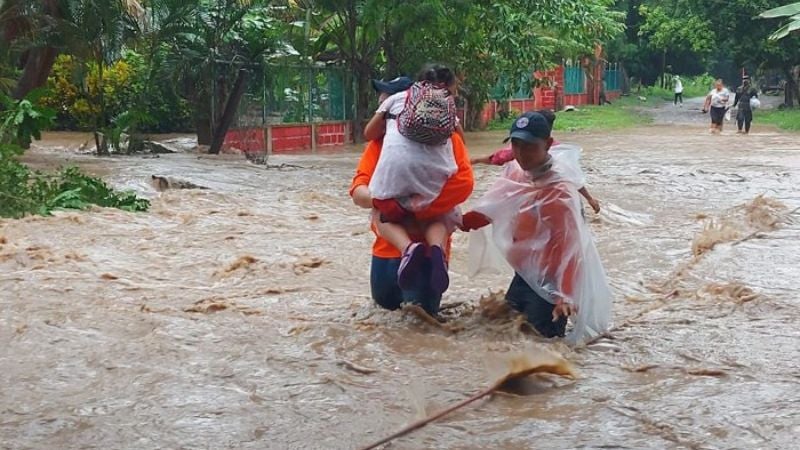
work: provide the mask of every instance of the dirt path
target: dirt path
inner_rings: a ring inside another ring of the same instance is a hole
[[[710,122],[710,118],[708,114],[701,113],[704,102],[703,97],[685,99],[682,105],[675,106],[673,102],[663,102],[653,106],[641,107],[640,111],[653,117],[655,125],[674,126],[709,126]],[[762,108],[767,109],[771,109],[776,108],[782,101],[782,97],[772,96],[762,96],[760,99],[762,103]],[[736,113],[736,109],[732,109],[732,120],[726,123],[728,130],[735,130],[736,126],[735,119]],[[758,111],[756,111],[754,118],[754,126],[758,126]],[[734,100],[732,97],[729,104],[733,105]]]
[[[0,448],[17,449],[127,448],[352,449],[403,426],[421,413],[461,399],[489,383],[495,362],[540,340],[522,331],[514,318],[488,316],[479,299],[506,287],[510,273],[471,279],[466,276],[468,237],[456,235],[451,289],[444,299],[454,332],[374,307],[369,297],[370,236],[365,212],[352,206],[346,192],[358,154],[275,156],[269,162],[299,166],[269,170],[238,160],[175,153],[157,159],[68,156],[71,162],[99,171],[114,185],[132,188],[153,199],[152,211],[140,215],[102,209],[0,222]],[[583,162],[592,190],[605,206],[601,216],[589,216],[615,295],[615,338],[576,352],[555,341],[540,344],[561,351],[578,366],[582,377],[574,383],[540,379],[530,397],[498,396],[392,444],[392,449],[755,448],[793,448],[800,429],[800,337],[796,271],[800,261],[799,229],[790,213],[800,205],[800,151],[796,136],[758,129],[749,137],[707,135],[701,126],[659,126],[612,133],[559,135],[560,140],[584,145]],[[178,177],[211,189],[154,191],[147,181],[152,174]],[[472,153],[488,153],[499,143],[500,132],[467,136]],[[65,159],[63,151],[40,149],[27,157],[45,165]],[[478,166],[476,196],[485,190],[499,170]]]

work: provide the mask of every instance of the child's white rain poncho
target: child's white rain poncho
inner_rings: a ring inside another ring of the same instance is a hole
[[[574,327],[567,337],[571,343],[580,343],[607,330],[610,325],[612,295],[590,230],[582,217],[578,189],[583,186],[583,177],[574,152],[554,152],[551,158],[552,168],[535,177],[522,169],[516,161],[505,164],[503,175],[478,202],[474,210],[488,217],[492,223],[493,241],[510,266],[543,298],[554,304],[559,297],[577,306],[579,312],[573,317]],[[491,251],[477,244],[470,247],[483,254],[470,257],[487,261]]]
[[[447,181],[458,170],[453,151],[452,141],[448,140],[440,145],[428,145],[416,142],[400,134],[396,119],[389,119],[386,123],[386,131],[379,160],[369,184],[370,193],[374,199],[397,199],[407,210],[418,211],[425,209],[438,197]],[[377,112],[388,112],[397,116],[403,111],[408,93],[404,91],[391,96],[380,105]]]

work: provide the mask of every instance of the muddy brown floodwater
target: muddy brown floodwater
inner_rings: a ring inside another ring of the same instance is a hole
[[[580,143],[591,189],[605,209],[598,217],[588,213],[615,295],[613,337],[580,350],[534,338],[486,297],[508,285],[511,273],[467,279],[467,236],[456,235],[451,289],[445,296],[446,329],[406,314],[375,309],[369,296],[370,243],[366,212],[353,206],[346,192],[359,153],[271,157],[270,164],[293,164],[269,170],[234,158],[175,154],[149,159],[140,157],[99,159],[58,150],[54,141],[26,156],[36,166],[54,166],[67,159],[101,175],[116,187],[132,188],[153,200],[151,212],[136,214],[104,209],[0,221],[0,447],[12,449],[351,449],[373,442],[428,412],[460,400],[490,384],[504,356],[536,344],[557,350],[573,363],[581,375],[575,382],[548,379],[524,396],[498,395],[390,444],[391,449],[631,448],[769,449],[795,448],[800,429],[800,316],[797,284],[800,244],[794,211],[800,204],[800,141],[797,136],[757,128],[752,136],[708,136],[702,127],[652,126],[599,134],[561,134],[561,141]],[[210,189],[155,191],[148,182],[152,174],[180,178]],[[484,154],[496,147],[500,133],[468,135],[471,153]],[[476,195],[485,191],[499,169],[478,166]]]

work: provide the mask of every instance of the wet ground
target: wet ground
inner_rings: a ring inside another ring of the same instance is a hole
[[[751,136],[709,136],[700,120],[610,133],[563,134],[558,139],[581,144],[590,188],[605,208],[598,217],[587,212],[616,297],[613,336],[581,350],[538,339],[505,314],[494,314],[486,297],[506,287],[510,273],[467,279],[467,236],[456,235],[451,288],[444,299],[449,325],[441,328],[404,313],[380,311],[371,305],[368,280],[371,236],[367,230],[367,214],[353,206],[345,193],[359,153],[270,157],[270,170],[236,158],[186,154],[101,159],[73,154],[78,139],[55,135],[25,157],[35,166],[52,167],[68,160],[104,177],[115,186],[135,189],[153,200],[151,211],[137,215],[104,208],[0,223],[0,448],[353,449],[383,437],[423,414],[462,399],[490,383],[502,358],[535,344],[562,352],[581,372],[576,382],[547,378],[527,397],[495,396],[389,445],[393,449],[752,448],[793,448],[800,431],[800,345],[797,278],[800,249],[794,211],[800,204],[800,138],[757,126]],[[155,191],[148,182],[152,174],[179,178],[210,189]],[[501,133],[469,134],[470,151],[478,156],[494,149]],[[478,166],[476,195],[482,193],[500,170]]]

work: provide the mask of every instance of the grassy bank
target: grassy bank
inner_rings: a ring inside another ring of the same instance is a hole
[[[693,77],[682,77],[683,91],[683,98],[705,97],[712,88],[714,83],[714,78],[708,75],[701,75]],[[635,95],[659,100],[670,101],[674,100],[674,90],[670,81],[670,88],[663,88],[656,86],[643,86],[636,94],[636,89],[634,89]]]
[[[783,110],[763,110],[755,112],[754,122],[759,123],[770,124],[784,130],[800,132],[800,109]]]
[[[648,124],[652,122],[651,118],[637,110],[635,106],[642,106],[635,98],[628,97],[617,100],[611,105],[602,106],[588,105],[579,106],[577,110],[569,112],[558,112],[554,129],[558,131],[582,131],[618,129],[628,128]],[[504,120],[496,120],[489,123],[487,130],[505,130],[509,129],[515,117],[511,117]]]

